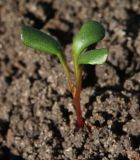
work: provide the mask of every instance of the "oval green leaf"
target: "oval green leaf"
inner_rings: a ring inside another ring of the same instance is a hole
[[[42,52],[48,53],[49,54],[53,54],[59,56],[62,54],[62,48],[58,41],[54,38],[46,33],[42,32],[39,30],[35,28],[27,26],[25,26],[22,28],[21,39],[25,45],[34,49],[36,49]]]
[[[89,21],[85,23],[82,27],[79,32],[75,37],[73,41],[73,51],[75,55],[73,56],[76,56],[78,59],[79,54],[88,47],[93,44],[96,43],[102,39],[105,35],[105,30],[104,28],[99,22],[95,21]]]
[[[108,53],[108,50],[105,48],[101,48],[103,49],[98,49],[85,52],[80,55],[78,59],[78,64],[89,64],[93,65],[98,64],[102,64],[106,61]]]

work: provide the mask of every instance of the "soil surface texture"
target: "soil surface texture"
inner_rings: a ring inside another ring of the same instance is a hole
[[[0,0],[0,160],[140,160],[140,0],[41,0]],[[97,47],[107,47],[109,50],[108,60],[105,64],[96,66],[84,66],[83,81],[81,99],[82,111],[85,121],[92,126],[90,131],[85,127],[77,131],[76,124],[76,116],[71,97],[67,86],[67,82],[61,65],[56,57],[40,53],[23,45],[20,39],[21,28],[25,23],[41,30],[48,32],[57,38],[63,46],[65,51],[68,63],[72,69],[72,61],[71,44],[74,36],[78,31],[83,23],[89,20],[96,20],[102,23],[106,30],[106,38],[100,42]]]

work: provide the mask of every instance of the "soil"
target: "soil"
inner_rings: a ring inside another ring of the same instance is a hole
[[[114,0],[110,1],[106,0],[46,0],[0,0],[0,160],[140,160],[140,44],[140,0]],[[97,47],[107,47],[109,50],[108,60],[105,64],[96,66],[85,66],[83,77],[83,90],[81,96],[82,112],[85,119],[92,127],[90,133],[86,126],[78,131],[76,128],[76,115],[73,106],[72,101],[61,65],[55,57],[43,54],[28,48],[23,45],[20,39],[21,28],[24,23],[50,33],[59,39],[64,48],[69,64],[72,68],[71,44],[73,36],[77,33],[81,25],[89,19],[100,21],[106,27],[106,37]]]

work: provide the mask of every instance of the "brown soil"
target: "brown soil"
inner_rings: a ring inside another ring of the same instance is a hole
[[[140,44],[140,0],[76,0],[0,0],[0,160],[140,160]],[[55,57],[41,54],[24,46],[20,40],[20,32],[22,24],[29,24],[39,29],[49,32],[58,38],[64,47],[69,64],[72,65],[71,52],[71,44],[73,36],[79,29],[81,25],[88,19],[94,19],[103,23],[107,31],[106,38],[100,43],[99,47],[109,47],[109,56],[106,64],[97,66],[85,66],[83,78],[83,91],[81,96],[81,100],[83,115],[87,122],[92,125],[92,129],[90,133],[86,127],[77,131],[76,128],[76,116],[73,108],[71,96],[67,89],[67,83],[60,63]]]

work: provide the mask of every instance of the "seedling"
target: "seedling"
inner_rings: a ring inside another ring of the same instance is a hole
[[[106,61],[108,52],[106,48],[90,50],[88,50],[89,46],[95,44],[104,38],[105,34],[105,32],[104,28],[99,22],[93,21],[87,21],[81,28],[78,34],[74,37],[72,47],[73,56],[74,70],[75,75],[74,76],[74,81],[72,81],[70,70],[66,61],[65,57],[63,53],[63,50],[59,42],[53,37],[49,34],[40,31],[32,27],[26,26],[25,25],[22,29],[21,39],[25,45],[32,48],[48,54],[57,56],[63,66],[68,82],[70,92],[71,92],[73,99],[74,107],[76,112],[77,118],[77,124],[78,128],[80,128],[84,126],[84,120],[82,116],[81,108],[80,103],[80,97],[82,82],[82,75],[83,65],[86,64],[94,65],[98,64],[102,64]]]

